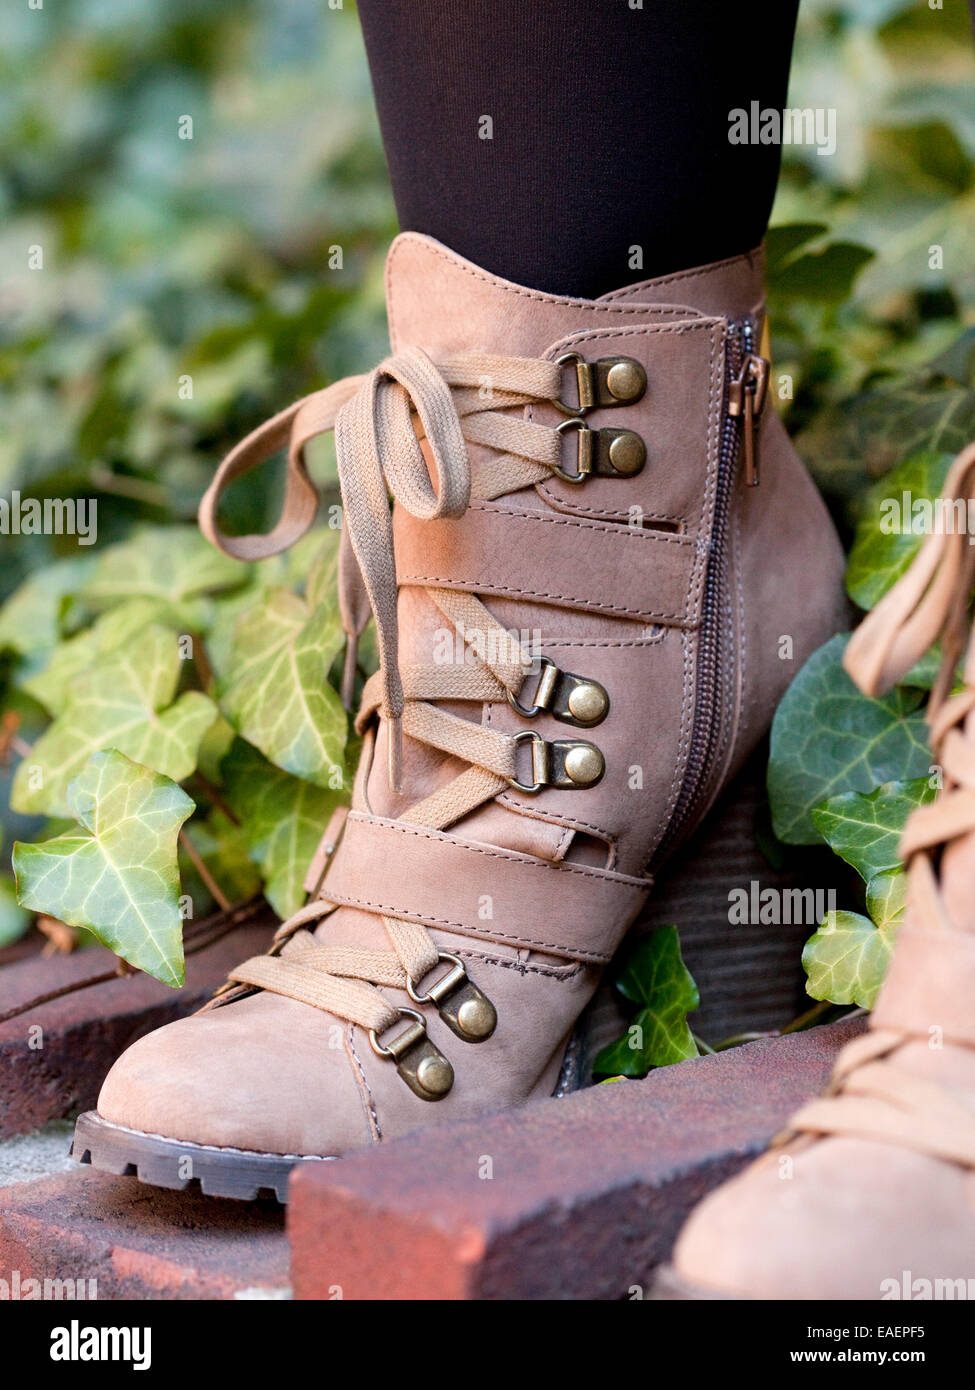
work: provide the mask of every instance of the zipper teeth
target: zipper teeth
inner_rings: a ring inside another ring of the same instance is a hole
[[[654,858],[659,858],[673,843],[693,812],[706,778],[719,721],[717,715],[720,675],[718,658],[720,647],[719,599],[721,562],[727,534],[731,499],[740,443],[739,421],[727,413],[728,390],[750,348],[753,328],[748,320],[730,323],[726,356],[725,415],[720,448],[714,519],[710,541],[702,609],[701,634],[693,731],[683,783],[674,813]]]

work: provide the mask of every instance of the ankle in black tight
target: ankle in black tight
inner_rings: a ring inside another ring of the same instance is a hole
[[[358,0],[398,215],[403,229],[426,232],[493,273],[544,291],[592,298],[631,282],[751,250],[764,236],[779,170],[779,146],[731,144],[728,113],[756,101],[765,109],[785,104],[797,0],[755,0],[747,8],[708,0],[646,0],[639,9],[626,0]]]

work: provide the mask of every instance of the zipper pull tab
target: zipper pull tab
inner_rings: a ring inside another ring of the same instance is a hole
[[[757,486],[760,480],[757,441],[758,430],[767,392],[770,364],[765,358],[751,352],[744,357],[739,375],[729,385],[728,414],[734,418],[743,417],[743,445],[745,482],[747,486]]]

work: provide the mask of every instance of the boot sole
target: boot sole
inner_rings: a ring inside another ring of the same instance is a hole
[[[130,1176],[154,1186],[182,1192],[196,1184],[205,1195],[247,1201],[265,1197],[286,1205],[290,1175],[298,1166],[333,1161],[335,1156],[284,1155],[182,1142],[107,1122],[93,1110],[78,1117],[70,1154],[79,1162],[116,1176]]]

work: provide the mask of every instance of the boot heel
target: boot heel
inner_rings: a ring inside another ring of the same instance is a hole
[[[605,980],[580,1019],[567,1054],[560,1092],[592,1083],[591,1065],[601,1047],[623,1034],[630,1014],[612,983],[637,938],[659,927],[675,925],[679,931],[682,955],[700,990],[701,1006],[689,1019],[694,1032],[711,1044],[740,1033],[777,1030],[811,1006],[801,966],[802,946],[835,901],[829,897],[843,882],[843,865],[827,850],[789,848],[787,863],[776,870],[758,847],[757,834],[767,816],[765,782],[767,750],[763,744],[734,779],[701,826],[661,869],[650,899],[606,973]]]

